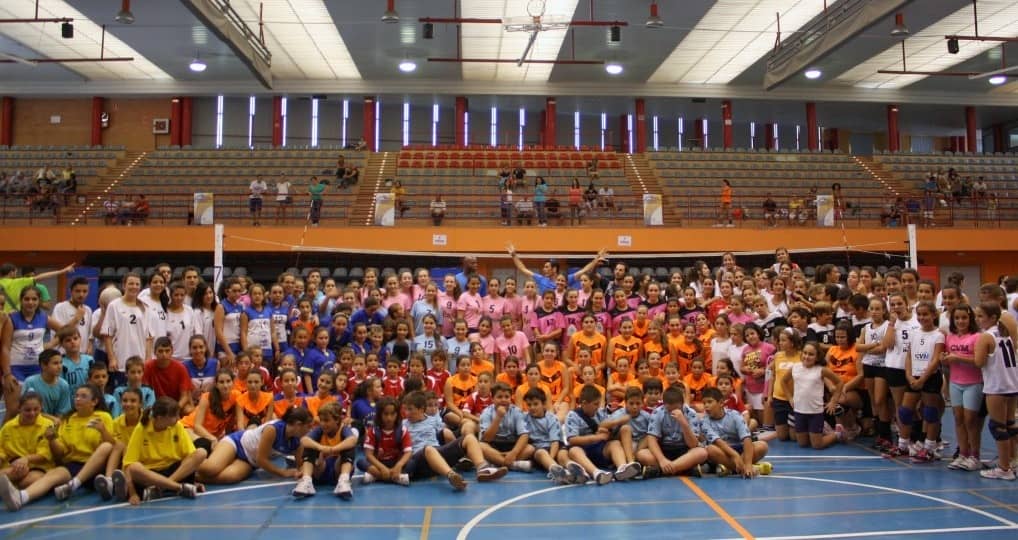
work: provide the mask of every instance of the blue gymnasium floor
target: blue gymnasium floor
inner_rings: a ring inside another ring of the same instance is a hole
[[[792,443],[773,443],[770,458],[775,474],[753,480],[709,476],[699,479],[668,478],[594,486],[554,486],[539,473],[512,473],[498,483],[482,485],[472,481],[465,493],[453,493],[445,481],[424,481],[407,488],[389,485],[354,486],[354,500],[346,503],[331,495],[331,486],[320,486],[317,496],[297,502],[288,495],[293,484],[260,474],[239,486],[213,487],[196,501],[168,498],[135,508],[124,505],[100,505],[96,494],[83,491],[64,505],[49,497],[14,513],[0,513],[0,539],[81,538],[168,540],[203,539],[224,533],[230,540],[292,538],[295,533],[306,539],[344,538],[362,534],[374,539],[425,539],[583,538],[587,540],[639,538],[889,538],[893,537],[965,539],[1018,538],[1018,483],[982,479],[975,473],[946,470],[947,460],[933,465],[913,465],[905,461],[884,459],[862,444],[839,445],[822,452],[802,450]],[[993,443],[984,436],[983,459],[993,459]],[[944,437],[954,441],[949,412]]]

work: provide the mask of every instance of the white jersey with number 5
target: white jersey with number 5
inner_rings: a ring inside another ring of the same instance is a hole
[[[920,328],[910,335],[909,352],[911,359],[912,376],[917,378],[923,375],[934,358],[935,349],[937,344],[943,344],[945,341],[945,335],[937,328],[928,332],[924,331]]]
[[[886,351],[885,356],[885,367],[895,369],[905,369],[905,355],[908,354],[908,348],[912,335],[920,331],[921,325],[913,317],[907,320],[897,320],[893,329],[895,333],[895,340],[893,346]]]
[[[1012,337],[1001,337],[998,326],[993,326],[985,332],[993,338],[995,346],[993,352],[988,356],[986,364],[982,368],[984,386],[983,393],[997,395],[1018,393],[1018,368],[1016,358],[1014,341]]]

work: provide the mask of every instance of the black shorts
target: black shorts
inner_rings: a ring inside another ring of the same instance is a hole
[[[905,375],[904,369],[900,369],[885,367],[884,366],[882,374],[877,376],[886,380],[889,387],[907,387],[908,385]]]
[[[580,447],[591,462],[597,467],[603,469],[614,469],[613,465],[610,459],[605,454],[605,448],[608,442],[609,441],[601,441],[588,445],[580,446]]]
[[[868,379],[881,377],[884,368],[881,366],[875,366],[863,364],[863,370],[864,378]]]
[[[65,462],[61,465],[67,469],[72,477],[76,476],[82,470],[84,466],[84,462]],[[91,485],[91,483],[87,482],[85,484]]]
[[[790,402],[785,400],[775,399],[771,399],[771,406],[774,413],[774,417],[775,425],[784,425],[788,424],[789,419],[792,409]]]
[[[412,479],[425,478],[433,476],[437,473],[432,470],[424,456],[425,449],[421,449],[412,455],[405,469]],[[465,450],[463,447],[463,438],[461,437],[453,441],[440,446],[436,448],[446,463],[451,466],[456,464],[461,458],[465,457]]]
[[[822,413],[818,413],[812,414],[796,412],[795,415],[795,431],[799,433],[823,434],[824,416]]]
[[[906,388],[906,392],[915,393],[923,393],[940,394],[943,386],[943,378],[942,373],[938,372],[931,375],[926,381],[921,389],[917,390],[914,389],[910,386]]]
[[[260,198],[249,198],[249,208],[252,212],[257,210],[261,210],[263,206],[263,199],[259,197]]]
[[[293,199],[291,196],[287,196],[279,200],[277,197],[277,203],[281,205],[292,205],[293,201]]]
[[[500,441],[496,440],[489,443],[484,443],[497,451],[503,453],[510,452],[515,446],[515,441]]]
[[[182,463],[177,462],[165,468],[153,471],[167,478],[171,477],[179,468]],[[192,472],[190,475],[180,480],[179,483],[195,483],[195,472]],[[141,483],[135,482],[135,488],[138,493],[142,493],[147,486]]]
[[[663,455],[669,460],[674,460],[684,455],[689,451],[689,447],[684,444],[662,444],[660,447]]]

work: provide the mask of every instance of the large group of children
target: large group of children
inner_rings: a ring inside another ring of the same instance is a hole
[[[851,268],[844,282],[836,265],[822,264],[808,277],[780,247],[773,266],[745,269],[727,252],[716,270],[699,260],[687,274],[675,272],[665,284],[617,262],[605,276],[596,270],[608,260],[603,250],[583,267],[563,275],[554,260],[529,270],[509,245],[521,281],[481,276],[475,258],[464,258],[462,271],[433,280],[426,268],[383,276],[369,267],[361,280],[340,284],[313,271],[302,277],[284,273],[268,287],[244,278],[227,278],[217,292],[190,266],[174,277],[170,265],[158,265],[146,281],[132,273],[102,289],[97,311],[84,304],[91,284],[83,278],[71,280],[69,298],[44,311],[38,285],[5,265],[1,280],[7,313],[0,315],[0,361],[8,417],[0,432],[0,498],[11,512],[50,493],[64,501],[87,484],[105,500],[140,502],[172,494],[193,498],[209,484],[241,483],[257,469],[297,481],[291,493],[300,499],[329,484],[339,498],[351,499],[355,469],[362,483],[387,482],[402,485],[436,475],[461,491],[471,470],[479,482],[496,481],[510,471],[544,471],[553,482],[601,484],[679,474],[753,477],[770,472],[767,441],[787,441],[815,450],[866,436],[887,456],[925,464],[942,459],[941,419],[948,403],[953,409],[958,451],[947,468],[1014,480],[1018,375],[1015,353],[1018,277],[979,287],[979,299],[965,298],[958,275],[940,289],[911,269]],[[985,421],[999,456],[991,469],[980,460],[980,439]]]

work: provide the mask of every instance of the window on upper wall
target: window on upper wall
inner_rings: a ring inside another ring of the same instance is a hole
[[[600,144],[600,148],[602,151],[606,149],[607,126],[607,115],[604,111],[601,114]]]
[[[659,151],[659,131],[658,118],[656,115],[652,117],[653,144],[654,151]]]
[[[581,145],[581,131],[580,133],[581,125],[581,117],[579,111],[575,111],[574,114],[574,148],[578,150]]]
[[[281,100],[282,133],[282,139],[281,144],[284,148],[287,143],[287,107],[288,101],[286,97],[282,97]]]

